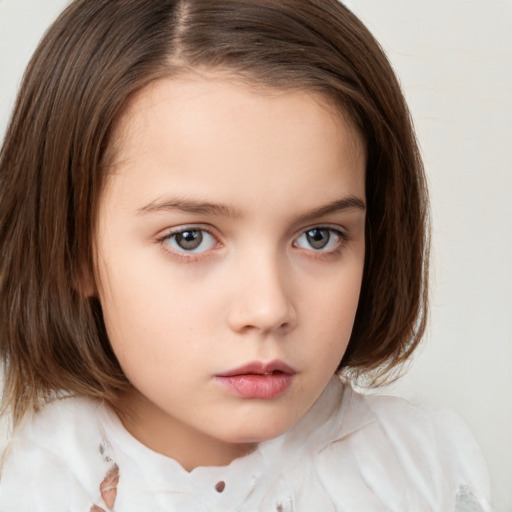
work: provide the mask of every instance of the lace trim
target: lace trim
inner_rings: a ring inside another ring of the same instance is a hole
[[[467,485],[463,485],[459,487],[456,497],[456,501],[455,512],[485,512],[482,506],[474,495],[471,489]]]
[[[117,495],[117,487],[119,483],[119,468],[115,462],[112,459],[110,455],[111,447],[110,443],[104,439],[99,446],[99,451],[102,456],[104,461],[112,464],[111,468],[101,483],[99,487],[100,494],[103,501],[106,506],[108,511],[112,511]],[[97,505],[93,505],[90,509],[90,512],[107,512],[106,510]]]

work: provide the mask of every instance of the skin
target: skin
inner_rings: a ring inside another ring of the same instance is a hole
[[[133,98],[117,130],[115,163],[101,199],[96,244],[97,281],[95,288],[102,305],[108,335],[114,351],[133,389],[122,397],[121,420],[132,435],[153,450],[176,459],[187,471],[201,465],[223,465],[253,450],[256,443],[276,437],[291,428],[312,407],[334,373],[348,345],[357,306],[364,263],[365,185],[365,151],[361,136],[323,97],[308,92],[256,89],[213,72],[209,76],[194,74],[155,82]],[[250,399],[238,396],[220,384],[214,376],[253,361],[267,362],[279,359],[296,369],[288,390],[272,399]],[[203,242],[193,251],[183,248],[181,232],[187,229],[203,235]],[[313,247],[306,233],[318,235],[323,248]]]

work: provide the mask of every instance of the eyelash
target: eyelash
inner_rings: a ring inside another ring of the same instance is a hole
[[[177,258],[187,262],[192,262],[204,256],[204,254],[216,247],[222,247],[221,243],[211,230],[203,226],[192,225],[194,226],[182,226],[167,232],[156,240],[164,247],[164,249]],[[332,256],[340,252],[350,239],[347,233],[331,226],[318,225],[306,228],[293,240],[292,247],[312,253],[312,257],[321,258]],[[188,250],[182,248],[176,249],[171,248],[168,241],[174,239],[178,235],[190,232],[206,234],[213,239],[214,247],[200,251]],[[328,231],[330,236],[335,235],[338,239],[334,248],[327,250],[316,250],[313,248],[308,249],[299,247],[296,242],[302,237],[314,231]]]
[[[331,242],[331,238],[333,234],[337,237],[334,247],[327,250],[322,250],[323,248],[316,250],[314,248],[308,249],[304,248],[304,250],[312,253],[316,257],[329,257],[338,254],[343,248],[349,240],[349,235],[339,229],[328,226],[318,225],[320,226],[313,226],[305,229],[299,236],[294,239],[293,246],[302,249],[297,245],[301,237],[306,236],[315,231],[326,231],[330,235],[325,245],[327,245]]]
[[[173,256],[186,262],[192,262],[202,257],[204,252],[208,252],[208,250],[202,251],[193,251],[195,250],[188,251],[184,249],[173,249],[168,242],[179,235],[188,232],[205,233],[215,241],[215,246],[222,246],[217,237],[213,234],[211,230],[203,226],[192,225],[194,226],[181,226],[165,233],[165,234],[157,239],[167,252],[173,255]]]

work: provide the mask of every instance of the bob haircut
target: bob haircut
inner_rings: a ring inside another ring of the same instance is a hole
[[[74,0],[47,32],[28,66],[0,156],[0,343],[5,383],[3,407],[13,412],[15,423],[28,411],[61,394],[79,394],[102,399],[114,406],[121,391],[129,386],[107,340],[99,301],[81,292],[79,284],[85,275],[94,276],[94,242],[98,204],[115,146],[116,126],[131,96],[153,81],[200,68],[226,71],[234,78],[260,87],[318,92],[358,128],[365,141],[367,154],[366,186],[367,202],[366,255],[361,294],[351,340],[337,371],[351,379],[363,377],[367,385],[379,385],[394,376],[416,347],[425,329],[428,268],[428,205],[424,173],[410,117],[396,77],[381,48],[361,22],[338,0]]]

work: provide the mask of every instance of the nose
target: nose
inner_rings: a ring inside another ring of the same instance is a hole
[[[292,285],[287,278],[287,273],[275,258],[254,257],[246,260],[232,277],[234,286],[228,320],[231,329],[239,333],[250,331],[256,331],[264,334],[275,333],[283,333],[292,329],[297,321],[297,314],[294,304]]]

